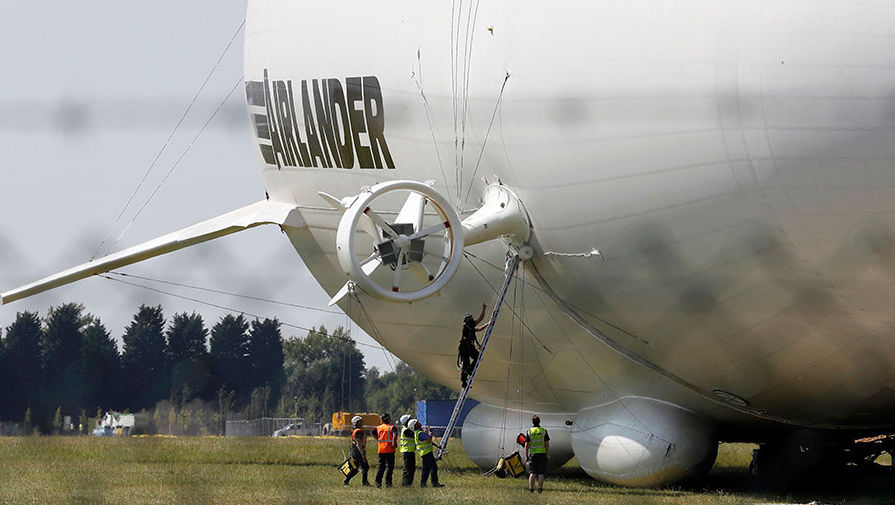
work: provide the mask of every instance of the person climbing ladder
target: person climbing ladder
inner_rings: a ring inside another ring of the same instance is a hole
[[[476,327],[484,318],[487,305],[483,302],[480,316],[475,320],[471,313],[465,313],[462,319],[463,325],[458,351],[457,366],[460,371],[461,387],[465,388],[467,385],[467,379],[472,372],[478,357],[481,346],[476,336],[476,333],[484,330],[489,324]]]

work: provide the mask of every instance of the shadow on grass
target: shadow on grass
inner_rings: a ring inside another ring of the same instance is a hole
[[[810,478],[788,479],[772,484],[759,484],[752,479],[747,468],[738,466],[721,466],[714,468],[708,476],[700,481],[662,488],[628,488],[600,482],[593,479],[578,467],[565,466],[548,474],[547,485],[551,494],[580,493],[590,492],[620,496],[673,498],[700,495],[732,495],[756,502],[806,503],[816,501],[823,503],[863,503],[872,504],[895,503],[895,471],[890,467],[880,467],[868,473],[844,472],[834,475],[817,475]],[[470,476],[483,475],[483,471],[477,468],[450,468],[451,475]],[[520,486],[524,486],[526,477],[518,478]]]
[[[746,468],[734,467],[720,467],[712,470],[708,477],[699,482],[690,483],[676,488],[686,492],[705,493],[721,493],[753,498],[757,501],[807,503],[813,501],[825,503],[895,503],[895,472],[889,468],[881,467],[862,473],[855,471],[844,471],[833,474],[816,474],[798,478],[787,475],[781,475],[779,481],[768,483],[759,483],[752,479]]]

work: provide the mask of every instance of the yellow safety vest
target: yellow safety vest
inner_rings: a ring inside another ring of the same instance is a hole
[[[432,452],[433,450],[431,439],[431,434],[427,440],[420,440],[419,435],[423,433],[423,431],[414,431],[414,436],[416,448],[416,451],[421,457]]]
[[[529,440],[529,454],[546,454],[545,436],[546,432],[545,428],[539,427],[533,427],[528,430]]]
[[[409,436],[405,436],[405,431],[410,430],[413,434],[413,430],[408,428],[402,428],[400,432],[399,443],[399,452],[404,453],[411,452],[411,453],[416,451],[415,443],[415,436],[412,434]]]

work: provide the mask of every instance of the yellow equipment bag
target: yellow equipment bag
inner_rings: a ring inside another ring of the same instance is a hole
[[[525,467],[518,451],[510,455],[503,458],[501,466],[504,468],[509,476],[516,477],[522,476],[525,472]]]
[[[339,471],[346,477],[353,471],[357,468],[357,466],[353,459],[349,457],[349,458],[344,461],[339,467]]]

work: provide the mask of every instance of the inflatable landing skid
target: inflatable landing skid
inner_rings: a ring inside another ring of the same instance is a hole
[[[443,435],[442,439],[436,450],[436,459],[440,460],[447,451],[447,444],[458,420],[461,411],[472,387],[478,370],[483,358],[501,308],[504,302],[507,291],[513,276],[520,262],[520,256],[514,253],[509,259],[505,269],[506,277],[499,293],[498,299],[491,314],[490,320],[481,344],[481,349],[472,372],[468,377],[467,384],[461,391]]]

